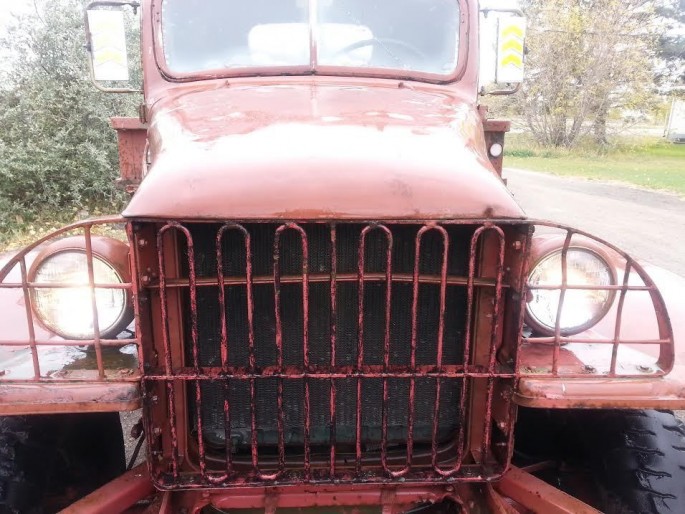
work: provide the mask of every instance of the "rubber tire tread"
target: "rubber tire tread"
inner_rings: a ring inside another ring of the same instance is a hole
[[[589,412],[580,417],[584,426],[580,427],[593,468],[593,473],[600,487],[604,502],[604,511],[608,514],[685,514],[685,425],[670,411],[639,410],[629,411],[610,410]]]

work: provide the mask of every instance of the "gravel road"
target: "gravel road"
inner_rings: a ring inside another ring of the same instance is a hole
[[[506,169],[504,175],[516,199],[531,217],[552,220],[585,230],[614,244],[634,257],[664,268],[681,276],[685,276],[685,199],[672,194],[646,190],[615,183],[586,180],[581,178],[568,178],[521,170]]]

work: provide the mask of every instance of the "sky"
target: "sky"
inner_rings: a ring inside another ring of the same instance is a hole
[[[0,37],[4,34],[7,25],[12,16],[12,13],[18,13],[26,11],[33,8],[33,0],[0,0]],[[9,52],[5,50],[0,50],[0,71],[5,70],[6,69]]]
[[[0,31],[4,31],[5,27],[10,19],[13,12],[24,12],[33,8],[34,5],[33,0],[0,0]]]

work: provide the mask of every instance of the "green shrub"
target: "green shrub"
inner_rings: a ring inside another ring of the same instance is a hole
[[[523,158],[535,157],[536,153],[532,150],[528,149],[506,149],[504,153],[505,157],[508,156]]]
[[[138,98],[101,93],[90,83],[85,49],[82,5],[77,0],[53,0],[39,13],[16,18],[0,42],[0,52],[10,57],[8,66],[3,69],[0,84],[0,234],[19,222],[35,220],[39,217],[73,218],[75,212],[92,210],[106,206],[118,207],[122,197],[114,187],[118,166],[116,135],[109,125],[109,118],[114,115],[133,115]]]

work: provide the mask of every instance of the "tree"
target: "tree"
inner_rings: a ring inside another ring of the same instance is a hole
[[[661,0],[664,2],[659,5],[657,11],[662,21],[664,28],[659,38],[658,54],[662,64],[658,78],[662,88],[667,91],[674,86],[685,86],[685,0]]]
[[[37,5],[34,12],[16,18],[0,42],[0,52],[9,55],[9,62],[0,71],[0,177],[0,231],[14,221],[17,216],[30,219],[40,213],[63,213],[115,202],[119,196],[113,185],[118,165],[116,137],[108,122],[111,115],[134,115],[136,105],[140,100],[132,96],[110,95],[99,92],[90,83],[84,39],[83,7],[78,0],[51,0]]]
[[[539,143],[554,146],[573,146],[580,136],[592,130],[598,142],[607,143],[606,122],[611,109],[639,109],[653,94],[653,66],[656,49],[658,28],[653,2],[646,0],[530,0],[525,4],[530,28],[528,39],[528,74],[521,97],[522,106],[529,128]]]

